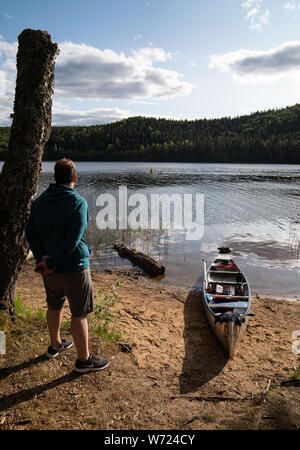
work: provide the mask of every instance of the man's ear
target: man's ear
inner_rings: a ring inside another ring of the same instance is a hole
[[[74,183],[76,183],[77,179],[77,174],[75,174],[74,177]]]

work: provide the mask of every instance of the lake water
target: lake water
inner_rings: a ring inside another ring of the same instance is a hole
[[[187,287],[201,285],[203,272],[203,259],[210,263],[216,254],[218,246],[230,247],[235,260],[245,273],[254,292],[291,297],[299,295],[300,281],[300,183],[300,165],[244,165],[222,164],[144,163],[77,162],[78,182],[75,189],[89,201],[90,219],[88,234],[89,244],[93,252],[92,263],[94,267],[131,266],[128,262],[120,259],[112,248],[113,242],[119,241],[146,253],[158,260],[166,267],[165,277],[158,282]],[[96,205],[96,199],[100,194],[109,193],[118,198],[119,186],[127,186],[129,196],[137,193],[144,194],[149,200],[151,194],[185,194],[202,194],[204,199],[204,233],[200,240],[187,240],[183,230],[173,230],[130,229],[124,230],[99,230],[96,225],[96,217],[101,208]],[[42,192],[53,179],[53,162],[43,162],[39,191]]]

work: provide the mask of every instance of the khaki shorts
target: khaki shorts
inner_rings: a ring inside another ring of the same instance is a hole
[[[54,273],[46,275],[43,275],[43,279],[46,293],[46,300],[49,308],[53,310],[60,310],[63,306],[67,298],[68,299],[72,316],[77,317],[85,316],[93,311],[93,297],[92,282],[89,268],[82,271],[73,273]]]

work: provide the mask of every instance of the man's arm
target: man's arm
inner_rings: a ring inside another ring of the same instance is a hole
[[[63,262],[64,260],[74,252],[86,230],[88,222],[88,207],[86,201],[82,199],[77,205],[74,211],[72,216],[72,220],[66,237],[63,242],[59,245],[46,261],[45,260],[48,269],[53,269]]]
[[[33,219],[32,208],[30,214],[25,230],[25,235],[28,242],[30,248],[33,254],[37,264],[41,261],[43,254],[44,256],[44,251],[40,242],[38,238],[36,230]]]

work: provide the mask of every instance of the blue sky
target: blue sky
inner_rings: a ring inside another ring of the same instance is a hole
[[[300,0],[80,0],[22,0],[2,0],[0,6],[0,125],[9,125],[9,116],[12,111],[16,75],[15,62],[18,35],[26,28],[47,30],[61,49],[56,63],[55,90],[53,106],[53,125],[80,125],[110,122],[137,115],[183,119],[213,118],[246,114],[256,111],[293,105],[299,101],[300,87]]]

